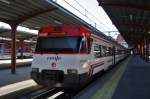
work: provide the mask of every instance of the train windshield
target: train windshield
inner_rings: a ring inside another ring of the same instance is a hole
[[[37,44],[35,52],[81,52],[81,51],[83,52],[86,48],[85,49],[85,44],[83,42],[83,37],[48,37],[44,38],[38,38]]]

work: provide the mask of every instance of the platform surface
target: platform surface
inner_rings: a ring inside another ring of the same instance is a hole
[[[125,72],[120,81],[112,98],[113,99],[150,99],[150,76],[149,78],[150,74],[150,63],[147,63],[139,57],[137,56],[135,56],[130,59],[132,60],[130,60]]]
[[[77,96],[78,98],[79,99],[118,99],[150,99],[150,76],[149,78],[150,72],[150,63],[147,63],[142,59],[138,56],[132,56],[117,65],[116,66],[116,67],[109,71],[92,84]]]
[[[29,66],[25,66],[27,67],[18,67],[16,70],[16,74],[12,75],[11,72],[10,68],[8,69],[0,69],[0,87],[6,85],[11,84],[25,80],[26,80],[30,79],[30,75],[31,67]]]

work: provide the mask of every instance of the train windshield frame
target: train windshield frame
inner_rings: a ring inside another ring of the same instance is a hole
[[[73,37],[69,36],[67,37],[40,37],[38,38],[36,47],[35,52],[42,52],[40,53],[44,52],[42,53],[47,52],[52,52],[56,53],[63,52],[76,52],[74,53],[82,52],[86,52],[86,40],[85,42],[84,37]]]

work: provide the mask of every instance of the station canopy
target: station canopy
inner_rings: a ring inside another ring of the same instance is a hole
[[[38,29],[43,26],[50,24],[56,26],[54,25],[67,24],[81,24],[81,22],[84,23],[82,20],[66,10],[50,0],[0,0],[0,21],[10,24],[20,24],[18,25],[34,29]]]
[[[39,28],[50,24],[54,26],[64,24],[88,24],[73,14],[69,12],[65,9],[61,7],[57,4],[56,3],[51,1],[52,0],[0,0],[0,21],[6,23],[7,23],[11,26],[14,25],[26,27],[32,29],[38,30]],[[35,34],[23,31],[17,31],[17,36],[16,34],[17,39],[28,39],[32,38],[35,40],[37,34]],[[11,38],[11,29],[1,28],[0,26],[0,37],[4,37]]]
[[[58,4],[51,0],[0,0],[0,21],[3,22],[8,23],[11,27],[14,25],[26,27],[32,29],[37,29],[37,30],[41,27],[48,25],[52,25],[55,26],[63,24],[80,24],[85,26],[89,28],[95,33],[101,36],[106,39],[108,39],[111,41],[112,41],[117,44],[118,43],[111,38],[109,38],[101,32],[95,28],[69,11],[62,7]]]
[[[103,7],[103,8],[106,12],[112,21],[113,23],[118,29],[121,34],[127,42],[130,45],[134,45],[138,44],[144,40],[145,38],[149,38],[150,36],[150,0],[96,0],[100,3],[98,4]]]
[[[28,31],[17,30],[17,36],[16,34],[17,39],[24,40],[30,40],[35,41],[37,36],[37,33],[28,32]],[[0,27],[0,37],[7,38],[11,38],[11,29],[3,27]]]

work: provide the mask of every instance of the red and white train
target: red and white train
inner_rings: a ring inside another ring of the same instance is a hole
[[[119,61],[123,59],[127,56],[126,52],[127,49],[120,45],[114,41],[113,40],[104,38],[104,37],[101,32],[97,35],[89,29],[88,28],[81,25],[61,25],[63,26],[58,26],[56,27],[52,26],[48,26],[44,27],[39,30],[37,43],[35,51],[33,55],[32,69],[31,74],[31,78],[33,78],[38,84],[54,86],[59,86],[67,88],[70,88],[82,85],[84,85],[91,80],[92,77],[102,71],[109,69],[109,67],[115,64]]]

